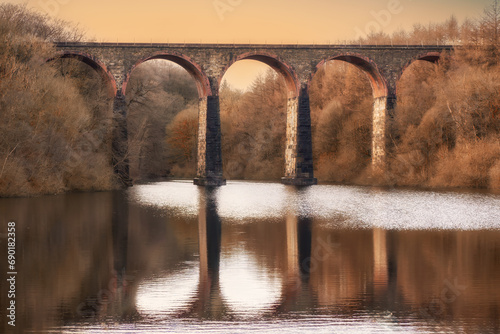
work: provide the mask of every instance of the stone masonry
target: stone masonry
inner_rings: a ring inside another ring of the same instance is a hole
[[[124,102],[128,80],[136,67],[147,60],[162,59],[173,61],[187,70],[196,81],[199,96],[198,165],[195,184],[203,186],[219,186],[224,184],[222,165],[219,95],[219,87],[226,71],[234,62],[245,59],[258,60],[268,65],[284,76],[288,91],[285,164],[282,183],[303,186],[317,184],[313,171],[309,86],[314,75],[328,60],[339,60],[349,62],[365,72],[371,83],[374,100],[372,145],[372,165],[374,169],[384,172],[387,152],[387,138],[397,94],[396,89],[397,83],[406,67],[416,60],[437,62],[442,52],[451,50],[451,46],[380,46],[330,45],[249,45],[167,44],[92,43],[58,43],[56,47],[58,52],[57,57],[76,58],[93,67],[108,83],[110,94],[115,98],[114,109],[115,124],[113,145],[116,170],[126,186],[130,184],[127,160],[125,156],[127,150],[126,107]]]

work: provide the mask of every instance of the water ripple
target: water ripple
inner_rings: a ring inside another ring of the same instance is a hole
[[[253,218],[282,218],[291,214],[319,219],[335,225],[340,221],[345,225],[356,227],[378,227],[388,229],[445,229],[478,230],[500,228],[500,196],[491,194],[380,189],[376,188],[326,185],[316,186],[304,189],[298,189],[274,183],[238,182],[229,182],[227,186],[219,188],[215,193],[219,216],[241,223]],[[186,215],[197,216],[200,196],[204,196],[204,190],[186,182],[163,182],[138,186],[131,190],[133,200],[140,204],[177,210]]]

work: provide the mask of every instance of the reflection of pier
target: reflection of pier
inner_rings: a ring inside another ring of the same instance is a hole
[[[397,263],[395,257],[395,240],[394,231],[387,231],[376,227],[373,231],[373,296],[376,303],[381,304],[379,306],[388,310],[394,307],[397,297]]]
[[[110,292],[113,298],[110,304],[113,314],[123,319],[129,319],[139,317],[135,303],[135,291],[132,291],[129,280],[127,280],[127,269],[129,234],[129,211],[128,200],[124,191],[117,191],[113,193],[112,235],[113,243],[113,265],[115,276],[110,283],[108,288],[112,288]]]
[[[311,227],[312,223],[311,219],[306,217],[301,217],[293,213],[289,213],[286,223],[286,252],[287,256],[286,261],[286,273],[282,290],[282,296],[279,303],[273,307],[273,314],[276,315],[298,310],[302,310],[313,306],[315,302],[312,298],[309,279],[313,263],[311,257],[312,235]]]
[[[340,316],[370,305],[376,309],[393,311],[396,307],[397,291],[397,272],[394,248],[394,232],[377,229],[370,231],[355,231],[347,234],[336,231],[329,231],[328,237],[319,230],[313,231],[312,219],[297,212],[294,207],[288,213],[283,232],[286,232],[281,295],[277,302],[263,309],[261,316],[266,318],[318,308],[329,313],[334,310]],[[199,281],[194,296],[185,308],[177,312],[176,317],[218,320],[234,318],[242,310],[233,308],[222,292],[220,280],[221,244],[222,229],[221,220],[217,211],[216,188],[200,188],[198,219]],[[138,315],[134,304],[134,291],[129,291],[126,280],[128,223],[126,199],[119,197],[124,195],[117,194],[115,205],[120,210],[115,210],[113,216],[113,232],[114,266],[116,273],[115,311],[123,317],[129,317]],[[370,302],[361,302],[367,294],[374,296]],[[342,237],[333,245],[329,236],[333,238]],[[364,244],[373,246],[359,248]]]
[[[307,198],[306,196],[296,196],[300,190],[290,188],[290,207],[282,232],[276,232],[285,237],[278,241],[284,251],[280,257],[282,269],[281,291],[276,295],[277,299],[262,308],[259,312],[261,317],[267,318],[315,309],[320,309],[328,314],[332,312],[340,316],[368,307],[378,310],[394,311],[397,297],[396,262],[393,248],[394,238],[393,232],[380,229],[368,230],[352,230],[340,231],[315,227],[313,232],[313,222],[310,217],[302,215],[297,209],[307,207],[307,203],[294,203],[296,199]],[[220,273],[222,227],[217,208],[216,188],[199,188],[198,228],[199,272],[198,285],[188,304],[175,312],[177,318],[189,318],[219,320],[234,318],[245,311],[232,302],[233,295],[222,294],[226,286],[221,286]],[[118,275],[117,286],[121,286],[120,276],[126,263],[126,235],[118,229],[114,228],[114,247],[123,258],[115,258],[115,268]],[[123,302],[123,314],[135,314],[134,304],[129,305]],[[126,230],[126,217],[119,218],[123,211],[119,210],[114,213],[121,222],[120,227]],[[127,293],[126,286],[123,286],[121,295],[125,301],[133,300]]]
[[[199,281],[196,296],[186,310],[177,317],[191,317],[203,319],[231,319],[239,310],[232,310],[222,296],[219,275],[221,244],[221,221],[217,212],[217,204],[215,196],[215,190],[208,188],[204,189],[200,188],[200,201],[198,221],[199,235],[199,256],[200,266]],[[312,300],[309,285],[311,258],[311,219],[302,217],[292,213],[288,217],[286,223],[286,271],[283,282],[281,297],[278,303],[266,310],[262,310],[264,315],[272,316],[296,310],[312,307],[314,303]]]
[[[361,310],[367,307],[395,313],[400,297],[397,292],[397,262],[395,248],[396,232],[381,229],[367,230],[323,230],[317,227],[313,230],[311,219],[298,213],[293,209],[288,212],[286,224],[286,272],[280,304],[274,306],[274,315],[311,309],[320,309],[328,314],[349,315],[356,310]],[[296,207],[304,207],[308,203],[301,203]]]
[[[386,326],[410,324],[414,330],[436,324],[436,331],[457,332],[499,332],[499,291],[496,277],[500,277],[500,269],[498,265],[499,231],[393,231],[381,229],[353,229],[343,223],[343,216],[335,220],[308,219],[294,210],[305,205],[292,202],[289,214],[280,222],[274,220],[224,225],[225,233],[221,234],[221,224],[213,192],[200,188],[199,217],[165,216],[128,204],[126,193],[70,194],[65,200],[45,198],[23,199],[21,208],[4,205],[2,215],[7,216],[14,212],[30,212],[29,208],[40,208],[40,222],[28,217],[20,225],[18,238],[23,247],[22,271],[27,273],[23,286],[33,281],[37,289],[18,289],[19,313],[27,328],[38,332],[60,324],[58,319],[69,327],[115,323],[131,324],[138,319],[140,310],[142,323],[161,324],[176,315],[202,319],[237,319],[251,317],[279,322],[284,318],[318,317],[322,319],[359,320]],[[250,285],[226,286],[226,279],[237,278],[225,272],[243,257],[254,267],[244,273],[265,273],[250,278],[262,278],[263,286],[272,287],[272,298],[257,297],[254,304],[239,303],[246,297],[236,289],[252,290]],[[197,253],[199,246],[199,265],[193,263]],[[40,272],[40,262],[49,269]]]
[[[310,284],[310,276],[315,264],[312,255],[312,219],[297,212],[297,206],[302,206],[296,204],[289,207],[286,222],[286,272],[283,283],[280,303],[273,307],[273,314],[275,315],[312,308],[315,303]],[[288,191],[290,195],[290,203],[294,203],[293,198],[298,195],[304,190],[300,188],[289,187]],[[300,204],[307,207],[309,203],[305,202]]]
[[[221,243],[221,222],[217,212],[217,206],[214,188],[209,187],[200,189],[199,201],[200,200],[198,221],[200,273],[198,287],[195,300],[189,305],[188,310],[179,315],[182,317],[192,317],[204,319],[220,319],[228,317],[228,309],[223,300],[220,287],[219,274]]]

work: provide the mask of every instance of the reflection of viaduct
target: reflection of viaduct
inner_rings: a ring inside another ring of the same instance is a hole
[[[498,277],[499,271],[494,251],[499,249],[498,234],[483,231],[462,233],[453,231],[434,233],[423,231],[352,230],[325,226],[321,220],[304,217],[291,206],[283,226],[273,227],[264,223],[262,230],[239,239],[234,231],[251,231],[223,223],[217,212],[217,195],[211,187],[201,188],[198,216],[199,282],[186,307],[170,309],[178,317],[218,320],[237,318],[244,309],[232,303],[232,293],[225,294],[226,283],[221,275],[221,247],[226,253],[227,237],[236,240],[259,238],[255,243],[249,242],[244,248],[258,258],[268,257],[260,262],[263,268],[278,269],[282,274],[280,291],[260,309],[262,317],[274,319],[308,311],[329,316],[348,318],[361,312],[377,317],[404,319],[425,323],[440,319],[452,319],[442,326],[453,326],[452,320],[465,319],[474,325],[493,321],[498,329],[498,289],[491,277]],[[117,274],[112,284],[116,289],[112,303],[106,303],[98,315],[115,315],[127,321],[156,314],[139,314],[136,305],[137,289],[142,277],[126,278],[128,274],[139,273],[137,264],[158,252],[146,252],[133,246],[145,242],[142,238],[131,242],[138,230],[148,229],[147,225],[128,215],[127,198],[117,191],[114,196],[112,228],[114,269]],[[463,290],[462,286],[474,287],[484,292],[479,293],[471,289]],[[155,227],[145,235],[161,233]],[[105,265],[102,272],[107,273],[110,268]],[[97,310],[82,310],[92,314]],[[166,239],[159,238],[156,242],[161,243]],[[493,252],[481,252],[489,248]],[[196,252],[191,247],[188,253]],[[436,305],[435,300],[443,304]],[[453,279],[458,276],[458,283]]]
[[[236,45],[170,44],[58,43],[57,48],[60,57],[79,59],[97,70],[108,84],[110,94],[114,99],[114,114],[116,121],[116,128],[113,146],[118,163],[116,171],[128,182],[128,163],[125,158],[119,159],[126,153],[127,141],[125,95],[128,81],[134,69],[143,62],[153,59],[163,59],[173,61],[187,70],[195,80],[198,88],[199,100],[198,162],[196,185],[224,185],[222,174],[221,137],[218,90],[224,74],[234,62],[245,59],[258,60],[270,66],[284,77],[288,88],[286,161],[283,183],[299,185],[310,185],[315,183],[313,171],[309,93],[309,87],[314,74],[328,60],[340,60],[353,64],[365,72],[370,80],[374,96],[372,158],[373,167],[383,169],[386,151],[386,135],[390,113],[396,101],[396,85],[405,68],[417,60],[436,62],[443,50],[451,50],[449,46],[316,46]]]
[[[219,319],[231,317],[233,313],[222,295],[220,284],[219,275],[221,244],[221,221],[218,215],[215,194],[212,188],[207,188],[206,192],[200,196],[200,203],[198,220],[200,265],[200,277],[196,297],[187,310],[179,316],[184,317]],[[307,260],[311,255],[311,223],[309,219],[298,219],[295,215],[291,215],[287,218],[286,231],[287,237],[286,246],[286,266],[287,270],[279,303],[273,306],[270,315],[274,316],[288,312],[297,303],[297,299],[311,294],[301,292],[307,291],[309,272]]]
[[[313,239],[311,218],[302,217],[295,212],[290,212],[286,219],[286,246],[283,281],[280,298],[266,310],[264,316],[275,317],[285,315],[293,312],[317,308],[321,303],[317,297],[318,289],[317,282],[310,282],[311,275],[317,268],[320,262],[335,254],[338,250],[333,249],[334,245],[325,242],[320,235]],[[200,267],[198,288],[195,297],[185,310],[176,315],[182,318],[187,317],[193,317],[199,319],[231,319],[235,314],[223,296],[220,283],[221,234],[222,230],[221,220],[217,212],[217,205],[216,196],[213,188],[206,188],[200,195],[200,202],[198,219],[199,255]],[[387,231],[375,229],[373,233],[373,291],[376,297],[394,303],[397,278],[391,243],[387,243],[386,237]]]

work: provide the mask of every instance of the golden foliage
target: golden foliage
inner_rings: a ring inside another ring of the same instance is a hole
[[[0,196],[17,196],[56,193],[72,190],[105,190],[113,187],[113,173],[111,164],[109,114],[110,102],[105,96],[103,84],[90,68],[85,68],[66,60],[67,68],[73,68],[76,74],[63,76],[57,62],[45,65],[45,60],[53,54],[53,48],[46,40],[64,35],[59,28],[48,31],[53,26],[41,16],[31,13],[24,7],[0,4],[0,116],[2,120],[0,124]],[[74,77],[89,77],[86,82],[79,81]]]

